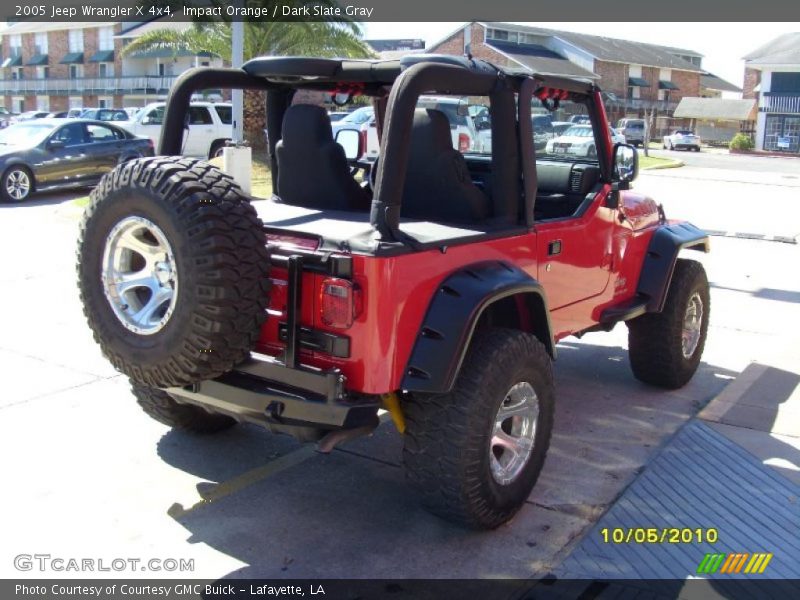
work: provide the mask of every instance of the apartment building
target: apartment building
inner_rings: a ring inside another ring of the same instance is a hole
[[[31,110],[62,111],[78,107],[117,107],[142,106],[148,102],[164,99],[176,77],[190,66],[222,64],[220,60],[207,54],[191,55],[164,50],[121,56],[121,49],[131,40],[149,30],[166,26],[189,27],[189,23],[166,24],[160,21],[151,23],[41,22],[22,22],[13,24],[1,32],[2,46],[0,53],[0,95],[6,108],[17,113]]]
[[[664,130],[675,124],[672,115],[682,97],[701,96],[701,78],[708,73],[702,69],[702,55],[690,50],[570,32],[505,23],[473,22],[462,27],[431,47],[426,52],[460,55],[467,54],[506,67],[544,74],[577,77],[597,82],[604,93],[606,109],[612,122],[624,117],[642,117],[645,111],[656,111],[657,129]],[[705,78],[703,84],[718,85],[709,78]]]
[[[757,99],[758,111],[756,121],[755,146],[759,150],[800,154],[800,33],[789,33],[775,39],[745,56],[745,72],[744,97]]]

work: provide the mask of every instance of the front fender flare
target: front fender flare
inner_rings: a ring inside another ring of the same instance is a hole
[[[537,324],[536,335],[544,344],[551,356],[555,358],[555,348],[544,291],[540,283],[518,268],[498,261],[475,264],[451,274],[438,286],[421,325],[416,341],[407,364],[401,386],[404,390],[427,393],[446,393],[452,389],[478,323],[487,308],[496,302],[514,295],[523,294],[536,302],[526,304],[532,321]]]

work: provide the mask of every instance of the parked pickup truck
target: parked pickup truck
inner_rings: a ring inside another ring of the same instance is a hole
[[[232,106],[228,103],[192,102],[188,110],[188,122],[180,153],[185,156],[212,158],[221,155],[226,141],[232,138]],[[160,141],[165,108],[165,102],[147,104],[132,120],[116,123],[135,135],[150,138],[157,147]]]

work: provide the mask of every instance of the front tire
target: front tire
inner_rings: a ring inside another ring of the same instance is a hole
[[[423,505],[438,516],[463,525],[480,529],[495,528],[511,519],[527,499],[542,469],[552,432],[555,396],[550,358],[541,342],[531,335],[515,330],[491,329],[476,334],[452,391],[442,395],[411,395],[405,399],[406,432],[404,438],[403,460],[408,480],[421,496]]]
[[[692,260],[678,259],[663,310],[659,313],[649,313],[627,322],[628,328],[629,359],[634,376],[645,383],[668,389],[676,389],[682,387],[692,378],[700,363],[707,334],[710,310],[710,298],[708,281],[702,264]]]
[[[131,389],[138,403],[145,413],[156,421],[173,428],[200,434],[207,434],[216,433],[228,429],[237,423],[234,419],[225,415],[209,412],[200,407],[176,402],[169,394],[162,390],[139,384],[131,380]]]
[[[3,201],[10,203],[21,203],[28,199],[33,191],[34,187],[34,181],[31,171],[26,167],[19,165],[15,165],[7,169],[2,177],[2,187],[0,190],[0,195]]]
[[[86,318],[102,351],[116,368],[136,382],[153,387],[182,386],[220,376],[247,357],[260,332],[268,302],[269,259],[263,227],[249,201],[232,178],[202,160],[177,157],[154,157],[127,162],[105,175],[92,193],[80,230],[77,267],[80,293]]]

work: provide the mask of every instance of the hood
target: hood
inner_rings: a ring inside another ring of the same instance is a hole
[[[634,191],[628,190],[621,193],[621,204],[620,209],[630,224],[633,230],[641,230],[659,223],[659,212],[657,203],[650,197]]]

